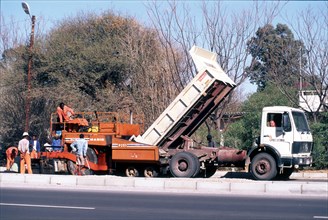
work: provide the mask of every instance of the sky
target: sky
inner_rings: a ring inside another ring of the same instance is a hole
[[[106,0],[59,0],[55,1],[47,0],[24,0],[29,6],[31,15],[35,15],[37,22],[42,19],[44,27],[43,26],[44,31],[48,31],[64,18],[73,17],[80,12],[92,12],[101,14],[103,11],[112,10],[122,15],[128,15],[137,18],[142,23],[147,24],[147,18],[146,7],[147,1],[129,0],[131,1],[118,0],[114,1]],[[2,27],[12,19],[16,20],[19,27],[20,25],[28,34],[30,26],[30,18],[23,10],[21,4],[22,1],[12,0],[0,0],[0,10],[4,20],[1,19],[0,29]],[[295,16],[300,11],[305,9],[309,6],[315,10],[319,10],[326,7],[324,1],[292,1],[288,2],[282,2],[286,4],[280,20],[275,20],[277,22],[285,23],[282,17],[286,15],[291,16]],[[225,6],[229,9],[234,10],[242,9],[249,6],[253,3],[250,1],[232,1],[224,1]],[[192,11],[195,10],[195,15],[202,1],[189,0],[191,1],[184,1],[189,3]],[[254,92],[257,88],[246,82],[245,88],[247,92]]]
[[[55,1],[49,0],[24,0],[29,5],[31,14],[37,17],[41,17],[53,24],[66,17],[73,16],[82,11],[88,12],[88,11],[100,13],[109,9],[122,13],[123,15],[127,14],[139,18],[143,20],[147,19],[145,3],[146,5],[148,1],[129,0],[131,1],[119,0],[114,1],[106,0],[59,0]],[[1,0],[0,3],[1,14],[4,16],[5,20],[9,20],[10,16],[21,22],[28,20],[28,16],[24,12],[21,6],[22,1],[12,0]],[[321,8],[325,1],[289,1],[285,7],[285,11],[290,14],[306,8],[310,5],[315,8]],[[235,9],[247,7],[253,2],[249,1],[237,1],[234,0],[230,1],[224,1],[225,5],[227,5],[229,9]],[[197,10],[202,1],[192,1],[177,1],[180,2],[188,2],[191,6],[191,10]]]

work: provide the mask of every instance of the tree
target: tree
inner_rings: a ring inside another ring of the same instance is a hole
[[[101,15],[85,14],[67,19],[62,21],[46,35],[36,39],[33,56],[31,102],[30,132],[37,132],[44,142],[47,138],[50,114],[54,112],[59,102],[63,102],[73,107],[77,111],[118,111],[129,114],[132,109],[142,115],[147,115],[145,123],[149,124],[161,111],[176,94],[176,90],[171,89],[173,79],[169,73],[168,60],[164,59],[163,50],[158,43],[158,37],[155,30],[141,26],[135,19],[122,17],[111,12],[107,12]],[[0,97],[3,108],[1,107],[0,116],[4,122],[1,134],[6,145],[20,139],[23,129],[24,113],[25,81],[26,73],[20,70],[26,70],[26,59],[27,52],[24,47],[16,47],[5,51],[1,64],[2,83],[8,86],[7,90],[1,87],[2,96]],[[15,112],[15,117],[8,117]],[[16,98],[11,94],[17,94]],[[13,104],[9,105],[10,100]]]
[[[300,90],[311,90],[318,95],[319,104],[315,108],[305,108],[306,111],[310,110],[310,115],[316,123],[320,121],[320,111],[328,111],[327,101],[328,99],[328,27],[328,17],[327,13],[328,7],[327,1],[319,11],[320,12],[315,12],[310,7],[306,10],[299,13],[297,17],[297,22],[293,22],[287,15],[286,20],[290,20],[290,24],[296,34],[296,36],[304,42],[303,55],[307,60],[307,63],[302,65],[300,76]],[[310,107],[312,103],[306,99],[299,98],[303,101]]]
[[[268,24],[263,27],[258,29],[255,37],[252,37],[247,43],[247,48],[252,56],[252,64],[245,69],[248,74],[252,83],[254,83],[258,86],[258,90],[261,91],[270,83],[279,87],[282,91],[286,91],[286,88],[296,88],[300,71],[300,59],[304,56],[301,56],[302,51],[304,51],[304,46],[301,40],[295,40],[293,34],[287,25],[279,24],[278,23],[275,29],[271,24]],[[287,94],[286,95],[295,100],[295,95]],[[305,64],[306,60],[302,58],[301,62]]]

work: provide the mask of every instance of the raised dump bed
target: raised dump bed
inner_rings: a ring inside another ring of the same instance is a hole
[[[151,145],[155,145],[164,148],[175,148],[183,142],[181,136],[191,136],[194,132],[224,99],[235,86],[235,83],[230,79],[217,62],[217,54],[205,50],[196,46],[193,46],[190,51],[191,56],[196,66],[198,73],[191,81],[148,129],[142,136],[139,136],[134,140]]]

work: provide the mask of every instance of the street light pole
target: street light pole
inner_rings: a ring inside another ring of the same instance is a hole
[[[25,131],[27,132],[29,129],[29,125],[30,105],[30,100],[31,80],[31,75],[32,61],[34,41],[34,30],[36,18],[33,14],[31,17],[28,4],[26,2],[22,2],[22,8],[24,9],[25,13],[29,15],[31,19],[31,25],[32,23],[30,38],[29,53],[28,64],[27,83],[27,90],[25,108]]]

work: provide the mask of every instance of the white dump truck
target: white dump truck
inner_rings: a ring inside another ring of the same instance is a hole
[[[257,146],[249,151],[245,166],[248,167],[254,178],[260,180],[270,180],[276,177],[278,178],[285,179],[289,177],[295,169],[312,165],[312,156],[313,140],[306,117],[303,111],[299,109],[283,106],[263,107],[261,123],[261,134],[257,141]]]
[[[245,158],[246,170],[251,172],[254,178],[260,180],[268,180],[276,178],[288,178],[292,173],[296,169],[303,166],[311,166],[312,162],[311,152],[313,143],[312,136],[304,112],[298,109],[283,106],[267,107],[263,108],[261,127],[261,135],[258,141],[257,147],[251,148],[248,152],[246,157],[243,151],[237,151],[230,149],[226,150],[222,147],[218,150],[210,153],[203,150],[208,148],[195,149],[184,144],[188,138],[213,111],[224,98],[235,88],[235,84],[224,72],[217,62],[217,55],[195,46],[189,51],[197,68],[198,74],[194,78],[168,107],[148,129],[145,133],[138,137],[136,141],[160,147],[159,157],[168,158],[171,173],[175,176],[190,176],[186,167],[194,167],[186,163],[185,154],[191,154],[196,155],[198,163],[206,162],[204,167],[208,167],[209,155],[214,153],[218,163],[227,162],[239,164],[241,159]],[[270,121],[275,124],[270,126]],[[213,171],[209,171],[211,176]],[[198,170],[198,164],[195,170]]]

